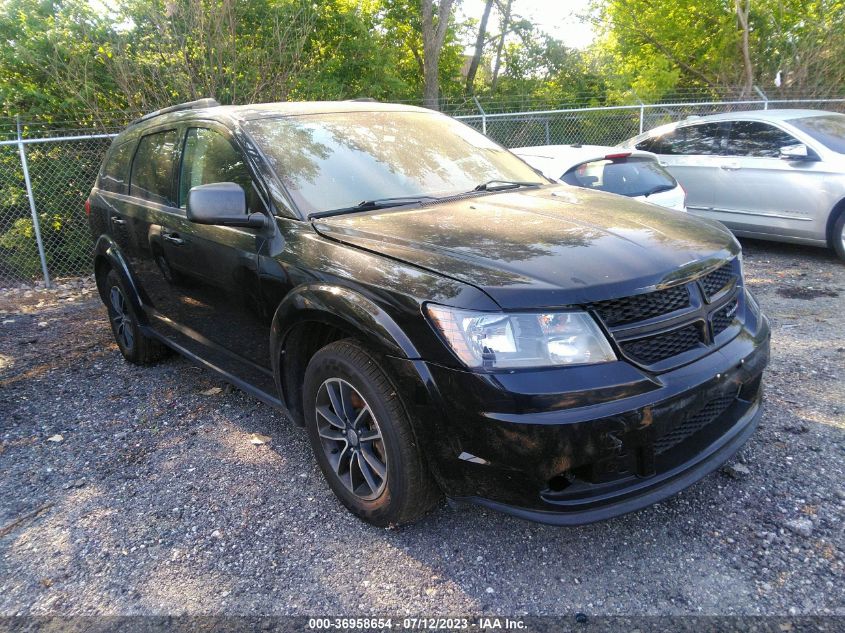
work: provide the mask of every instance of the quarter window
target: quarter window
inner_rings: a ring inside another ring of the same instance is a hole
[[[658,154],[669,155],[716,155],[720,154],[721,136],[721,125],[717,123],[690,125],[677,128],[663,135],[649,138],[637,144],[635,148]]]
[[[173,206],[173,186],[174,168],[177,152],[178,133],[175,129],[151,134],[143,137],[140,141],[132,165],[132,172],[130,182],[130,194],[157,203]]]
[[[103,172],[100,178],[99,187],[106,191],[121,193],[125,193],[127,183],[126,181],[134,144],[130,142],[126,142],[119,145],[113,146],[110,150],[105,161]]]
[[[239,184],[247,194],[248,207],[255,212],[260,207],[251,177],[242,155],[225,136],[213,130],[202,128],[193,128],[188,131],[185,144],[180,183],[180,204],[183,209],[186,205],[188,193],[192,187],[207,184],[226,182],[233,182]]]
[[[732,123],[727,148],[727,155],[740,156],[778,158],[782,147],[799,143],[796,139],[786,132],[769,124],[756,121],[736,121]]]

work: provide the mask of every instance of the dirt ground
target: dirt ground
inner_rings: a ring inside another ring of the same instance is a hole
[[[747,280],[773,324],[773,358],[766,376],[765,412],[760,429],[733,463],[675,497],[637,513],[585,527],[562,529],[528,523],[477,508],[455,510],[444,504],[417,524],[396,531],[372,528],[352,517],[333,497],[313,461],[304,432],[266,406],[221,382],[216,376],[175,356],[151,368],[125,364],[112,340],[105,313],[90,279],[64,281],[55,291],[7,289],[0,293],[0,615],[75,614],[501,614],[524,615],[587,613],[591,615],[701,614],[845,615],[845,265],[825,250],[745,241]]]

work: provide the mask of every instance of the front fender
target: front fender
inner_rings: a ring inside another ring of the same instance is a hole
[[[418,350],[404,332],[386,312],[370,299],[360,293],[345,287],[326,283],[314,283],[298,287],[289,293],[275,311],[272,323],[270,339],[272,367],[278,392],[289,409],[292,405],[285,388],[284,369],[282,365],[282,351],[287,344],[289,335],[297,325],[308,322],[316,322],[334,327],[365,342],[378,352],[388,356],[409,359],[420,359]]]
[[[403,331],[387,313],[370,299],[359,293],[343,286],[321,283],[314,283],[296,288],[287,295],[275,312],[271,330],[271,349],[278,351],[283,344],[287,335],[294,326],[305,321],[316,321],[328,324],[353,334],[359,334],[382,353],[415,360],[420,357],[416,348]]]

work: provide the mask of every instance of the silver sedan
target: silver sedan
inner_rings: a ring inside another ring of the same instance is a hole
[[[661,162],[686,190],[688,212],[721,221],[739,236],[831,247],[845,260],[845,115],[826,111],[786,109],[728,113],[694,118],[660,127],[622,143],[619,147],[640,149],[657,154]]]

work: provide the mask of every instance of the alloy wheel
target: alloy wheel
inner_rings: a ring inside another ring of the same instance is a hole
[[[365,500],[375,499],[382,493],[387,482],[387,458],[381,431],[372,409],[358,390],[346,381],[338,378],[331,378],[323,382],[318,391],[315,402],[317,429],[326,458],[338,478],[349,491]]]
[[[119,287],[113,286],[110,291],[109,297],[111,306],[111,319],[114,327],[115,335],[127,350],[133,349],[134,341],[134,335],[132,318],[129,312],[126,300],[122,292]]]

